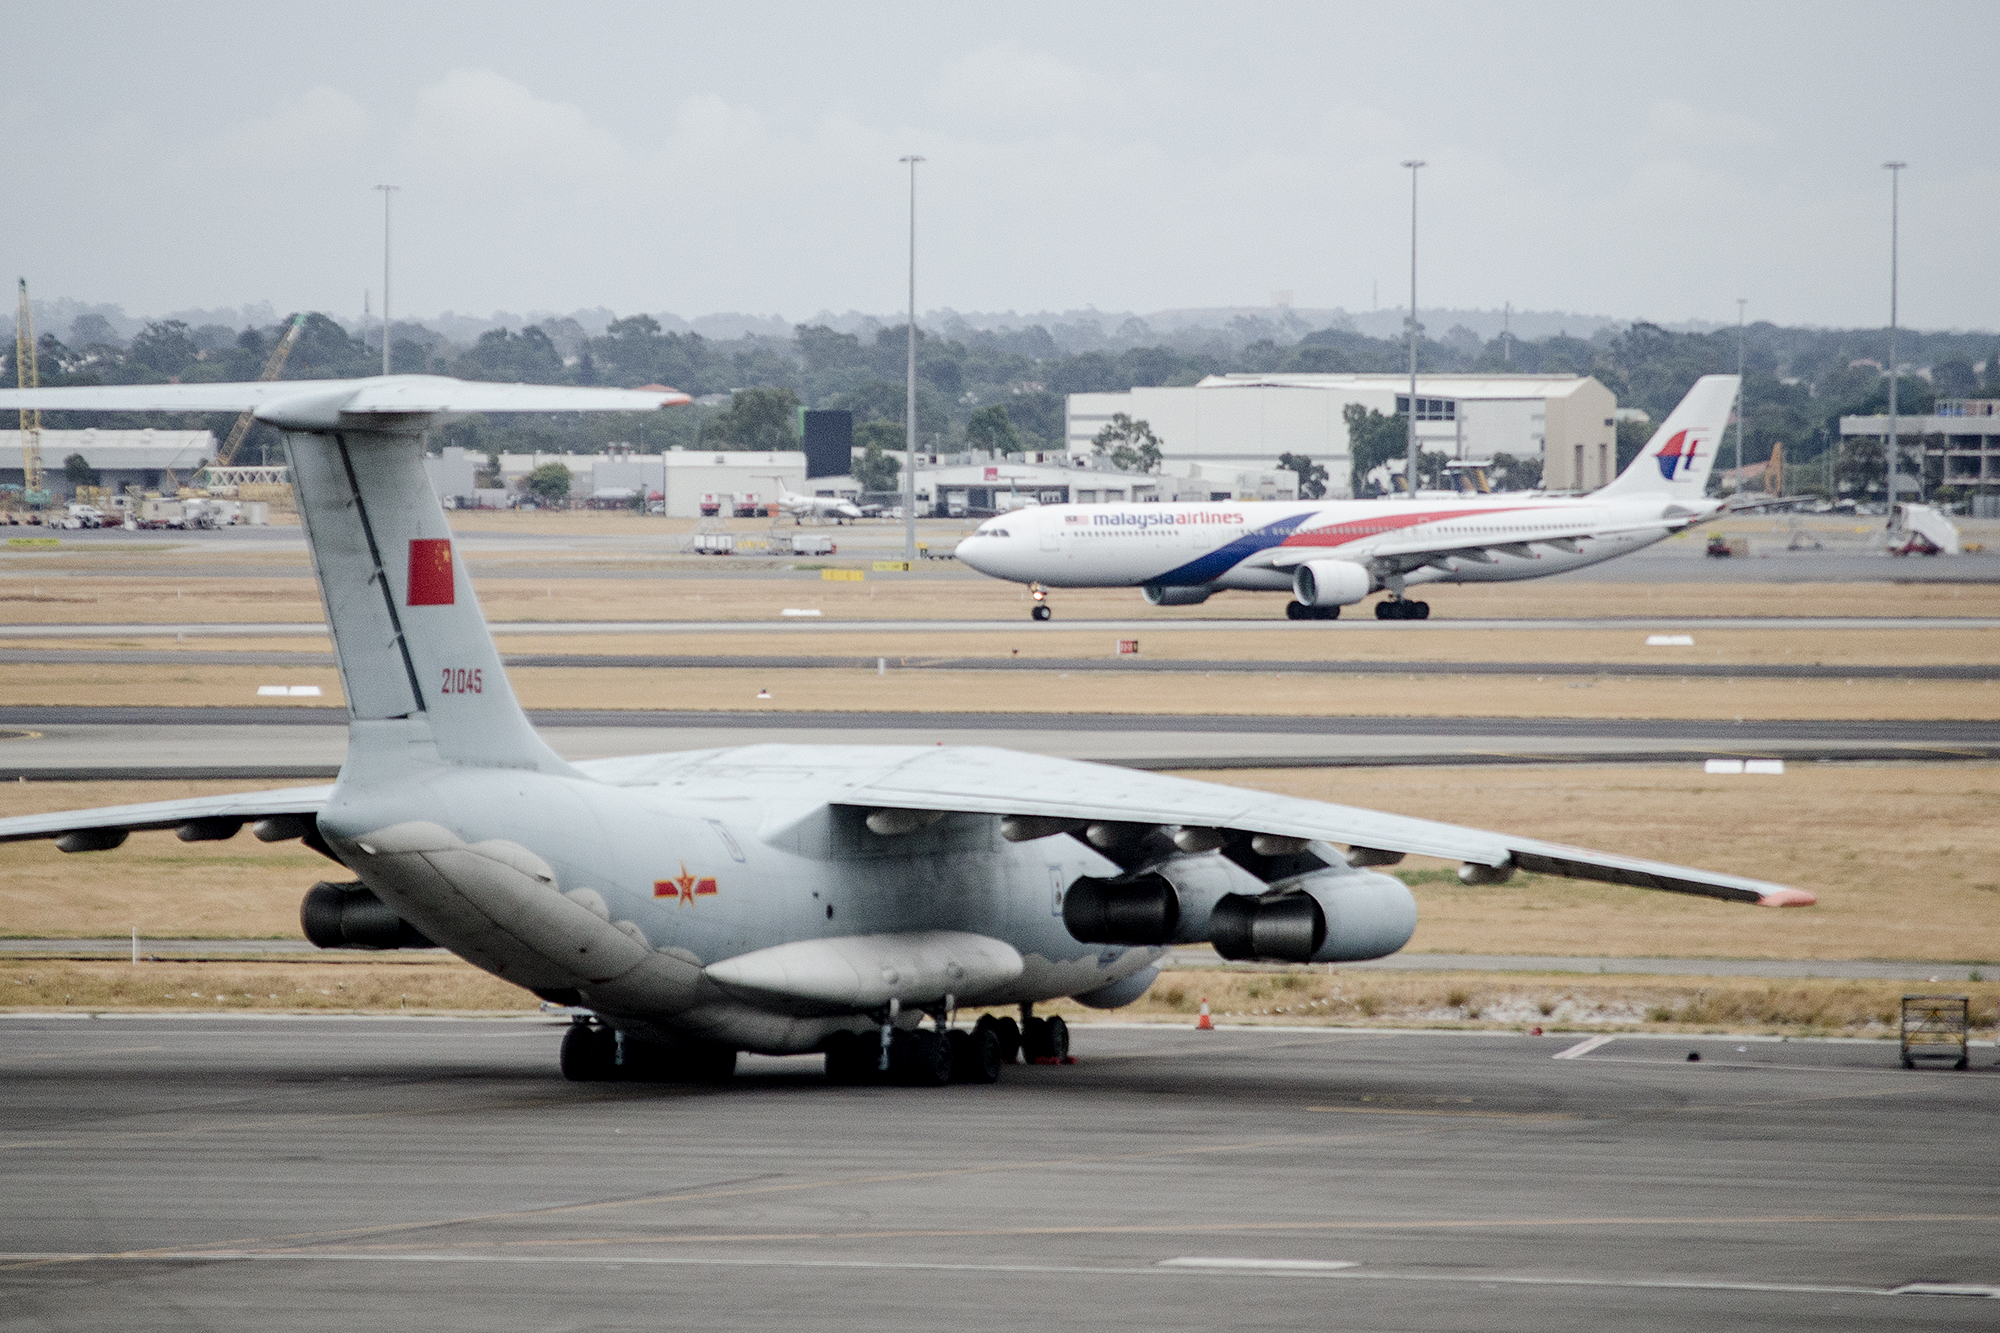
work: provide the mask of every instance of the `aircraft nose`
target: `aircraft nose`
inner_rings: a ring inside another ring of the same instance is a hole
[[[990,572],[978,558],[978,554],[986,544],[986,539],[976,534],[965,538],[955,547],[955,555],[959,560],[978,571],[984,573]]]

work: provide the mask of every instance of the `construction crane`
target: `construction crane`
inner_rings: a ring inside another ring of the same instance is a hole
[[[27,389],[39,388],[37,351],[28,288],[24,277],[19,280],[16,363],[18,388]],[[22,409],[19,415],[20,431],[23,454],[23,501],[33,505],[35,493],[42,491],[43,475],[40,441],[41,415],[39,409]]]
[[[291,351],[305,328],[308,317],[302,313],[295,316],[291,325],[277,343],[258,378],[260,382],[274,381],[279,377]],[[230,466],[254,422],[254,410],[243,412],[236,421],[217,456],[214,466]]]

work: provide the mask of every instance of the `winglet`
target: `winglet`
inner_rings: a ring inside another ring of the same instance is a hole
[[[1809,892],[1794,888],[1785,887],[1775,889],[1762,895],[1757,901],[1758,905],[1770,907],[1807,906],[1815,905],[1817,901],[1816,896]]]

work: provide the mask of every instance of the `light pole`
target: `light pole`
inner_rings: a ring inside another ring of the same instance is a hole
[[[909,199],[910,203],[906,411],[906,464],[904,482],[904,504],[906,537],[905,560],[913,564],[916,558],[916,486],[917,426],[916,403],[915,247],[916,225],[915,190],[915,168],[924,158],[915,154],[898,159],[910,167]]]
[[[382,193],[384,210],[384,229],[383,262],[384,271],[382,316],[384,326],[382,356],[382,374],[387,377],[391,372],[390,272],[390,197],[401,187],[385,184],[379,184],[373,187]]]
[[[1882,164],[1892,175],[1891,280],[1891,318],[1889,338],[1889,359],[1888,432],[1885,450],[1887,522],[1892,525],[1898,492],[1898,468],[1900,449],[1898,426],[1898,369],[1897,358],[1899,259],[1899,189],[1900,171],[1908,165],[1900,160]],[[1921,462],[1917,487],[1921,497]]]
[[[1745,312],[1748,298],[1736,298],[1739,308],[1738,373],[1739,387],[1736,408],[1737,424],[1735,450],[1735,493],[1740,494],[1744,485],[1743,468],[1743,444],[1745,405],[1743,382],[1745,363]]]
[[[1419,446],[1417,432],[1417,333],[1417,172],[1427,164],[1421,160],[1407,160],[1400,164],[1411,172],[1411,287],[1409,318],[1409,361],[1410,365],[1407,434],[1406,489],[1409,498],[1416,499],[1419,467]]]

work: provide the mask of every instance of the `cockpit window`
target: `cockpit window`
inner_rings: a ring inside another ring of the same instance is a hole
[[[1010,535],[1006,528],[989,526],[979,529],[978,535],[1004,538]]]

